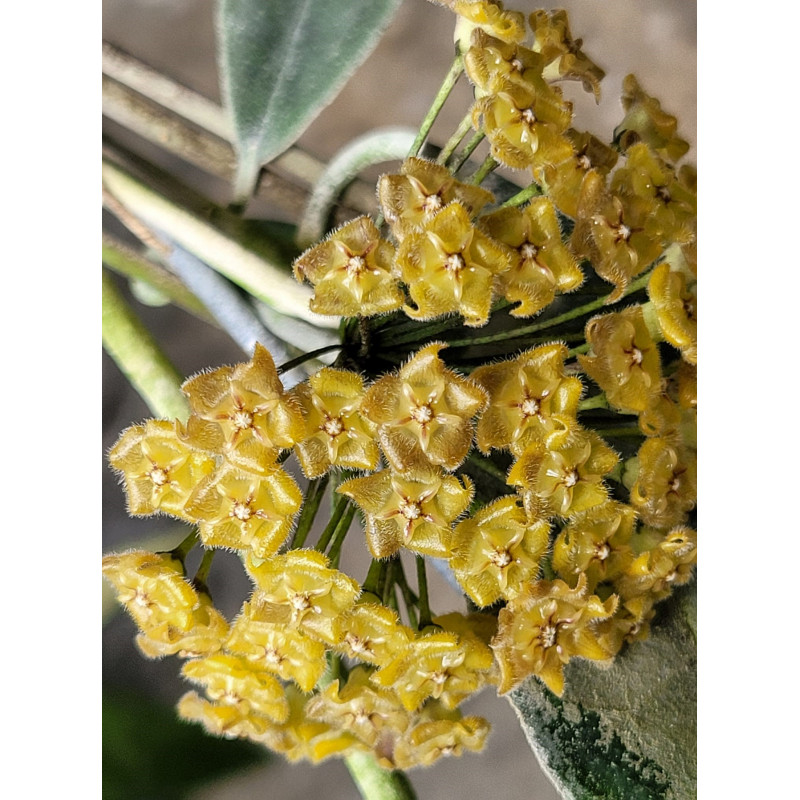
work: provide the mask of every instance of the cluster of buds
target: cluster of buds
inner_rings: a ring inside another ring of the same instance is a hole
[[[125,487],[131,514],[165,513],[193,525],[206,554],[195,578],[185,575],[186,544],[166,554],[135,552],[105,557],[103,569],[139,628],[139,647],[148,657],[184,657],[183,675],[200,689],[183,696],[178,711],[218,735],[247,737],[296,761],[369,750],[386,768],[407,768],[483,746],[489,723],[459,710],[466,699],[490,684],[503,694],[533,675],[560,697],[565,690],[564,666],[574,657],[609,663],[625,644],[646,637],[658,603],[691,578],[697,547],[691,517],[696,501],[696,207],[694,170],[675,165],[686,151],[672,118],[630,78],[625,83],[625,116],[610,145],[571,128],[572,110],[556,83],[576,79],[597,97],[603,72],[583,52],[562,11],[530,14],[531,46],[527,47],[525,16],[488,0],[448,0],[457,15],[464,67],[476,90],[470,117],[500,164],[531,173],[533,191],[496,209],[492,192],[454,177],[459,167],[412,156],[377,185],[386,234],[366,215],[346,224],[294,261],[295,276],[314,285],[312,311],[359,318],[357,343],[345,341],[340,359],[287,392],[270,354],[258,345],[250,362],[202,373],[183,384],[191,411],[187,422],[151,420],[126,430],[108,456]],[[487,324],[499,297],[511,326],[486,338],[507,347],[502,357],[476,366],[445,362],[447,338],[433,339],[429,319],[459,314],[467,327]],[[213,606],[205,582],[215,548],[238,551],[254,588],[230,624]],[[427,600],[426,558],[451,572],[473,610],[434,615]],[[358,512],[373,565],[362,583],[339,569],[343,542]],[[371,341],[391,342],[395,331],[422,345],[388,375],[368,370]],[[615,287],[611,293],[555,315],[551,304],[584,284],[586,266]],[[303,547],[329,482],[333,486],[331,518],[313,548]],[[533,346],[514,330],[515,318],[538,315],[545,335]],[[407,550],[417,563],[417,591],[408,586],[400,556]],[[304,495],[285,465],[293,453],[308,485]],[[646,291],[648,297],[620,308],[618,300]]]

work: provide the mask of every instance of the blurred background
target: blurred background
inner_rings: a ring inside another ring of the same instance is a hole
[[[223,800],[262,798],[301,800],[318,793],[332,800],[356,800],[359,796],[343,764],[336,759],[317,766],[288,764],[246,743],[210,739],[198,727],[177,722],[173,705],[188,687],[179,677],[180,663],[175,659],[145,661],[134,645],[135,627],[125,614],[114,613],[114,601],[104,590],[103,667],[104,799]],[[664,109],[679,117],[679,133],[693,145],[686,160],[696,161],[696,4],[690,0],[566,0],[558,5],[569,12],[573,36],[583,38],[585,52],[606,71],[599,105],[575,83],[564,84],[565,95],[575,102],[575,125],[608,140],[622,116],[619,95],[623,77],[633,71],[646,91],[660,99]],[[418,127],[452,60],[453,14],[424,0],[405,0],[378,47],[297,143],[302,148],[325,162],[357,135],[386,124]],[[215,55],[213,0],[103,0],[103,39],[212,100],[220,101]],[[559,797],[536,763],[509,703],[487,690],[465,705],[465,713],[485,716],[494,726],[485,753],[442,761],[432,768],[410,773],[420,799],[491,796],[495,800],[555,800]],[[165,518],[130,519],[125,512],[123,494],[104,457],[123,429],[152,415],[104,352],[103,357],[103,553],[135,547],[158,549],[174,547],[187,533],[183,525]],[[155,308],[130,300],[181,374],[188,376],[206,368],[243,361],[250,357],[223,333],[172,306]],[[220,553],[209,582],[216,605],[233,617],[248,592],[248,583],[235,556]],[[463,78],[454,90],[432,132],[431,140],[442,145],[472,102],[470,86]],[[342,564],[357,578],[366,572],[367,556],[354,531]],[[431,598],[437,612],[463,609],[463,601],[441,578]],[[227,203],[226,187],[212,183],[204,189],[215,202]],[[528,0],[505,3],[527,13],[541,6]],[[168,159],[171,171],[179,175],[184,166],[176,159]]]

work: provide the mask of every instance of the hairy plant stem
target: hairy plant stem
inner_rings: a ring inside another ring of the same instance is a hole
[[[350,504],[347,508],[340,521],[333,538],[331,546],[328,552],[328,556],[330,560],[330,566],[333,568],[338,568],[342,545],[351,525],[354,516],[356,512],[356,505]]]
[[[417,796],[406,775],[398,770],[390,771],[382,768],[371,753],[354,752],[343,759],[364,800],[416,800]]]
[[[409,151],[408,156],[417,156],[440,111],[464,69],[463,58],[459,53],[454,60],[433,102],[422,123],[418,133]]]
[[[322,533],[314,549],[324,553],[333,536],[344,513],[348,504],[348,499],[342,495],[336,495],[333,506],[331,517],[328,523]]]
[[[449,342],[450,346],[462,346],[486,344],[510,340],[558,326],[563,323],[586,315],[602,308],[608,303],[608,296],[603,296],[587,304],[574,308],[555,317],[530,325],[481,337],[477,337]],[[650,272],[648,271],[629,285],[623,295],[625,297],[645,287],[650,279]]]
[[[326,490],[329,479],[329,473],[311,481],[306,490],[301,508],[300,514],[291,543],[288,549],[297,549],[303,546],[310,530]]]
[[[419,597],[418,602],[419,614],[418,631],[426,627],[433,624],[429,602],[426,569],[424,556],[415,556],[418,582]]]
[[[458,145],[472,126],[472,113],[468,112],[459,125],[456,130],[444,146],[436,160],[436,164],[445,165],[455,151]]]
[[[472,138],[465,147],[455,158],[449,168],[452,174],[455,175],[467,161],[475,150],[485,138],[485,133],[479,130]]]
[[[188,534],[176,547],[169,551],[169,555],[183,564],[188,554],[196,545],[199,541],[199,532],[195,529]]]
[[[190,413],[187,400],[180,390],[182,379],[176,368],[170,363],[156,341],[128,305],[109,275],[103,270],[102,279],[102,334],[103,346],[155,416],[160,418],[185,420]]]
[[[295,368],[326,353],[341,349],[344,345],[338,342],[337,344],[329,345],[303,354],[280,365],[277,369],[278,374],[282,374]]]
[[[372,559],[367,575],[362,585],[362,589],[364,593],[369,593],[380,596],[380,586],[381,578],[385,562],[378,559]]]
[[[499,163],[489,154],[476,172],[472,177],[470,181],[471,184],[478,186],[484,181],[487,176],[499,166]]]
[[[419,628],[415,607],[419,605],[419,598],[411,589],[408,583],[402,561],[398,559],[397,584],[400,588],[409,621],[412,628]]]
[[[514,195],[503,203],[502,203],[501,207],[517,206],[521,205],[533,197],[542,194],[542,189],[538,184],[532,183],[531,185]]]

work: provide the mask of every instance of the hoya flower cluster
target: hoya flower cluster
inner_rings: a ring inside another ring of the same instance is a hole
[[[624,117],[609,145],[572,127],[572,108],[558,84],[574,79],[597,97],[603,72],[583,51],[562,10],[525,16],[488,0],[448,0],[457,16],[463,64],[476,92],[469,118],[499,164],[529,173],[530,189],[502,203],[477,180],[456,177],[463,160],[410,158],[378,183],[381,218],[358,217],[298,257],[293,272],[314,286],[313,311],[346,317],[341,357],[287,392],[270,354],[259,345],[249,362],[200,374],[183,385],[192,412],[186,422],[151,420],[126,430],[110,453],[110,463],[123,479],[131,514],[165,513],[195,526],[196,532],[171,553],[132,552],[104,558],[104,572],[140,629],[137,641],[144,655],[184,658],[183,675],[197,688],[180,699],[179,712],[216,734],[251,738],[296,761],[369,750],[386,768],[407,768],[484,746],[489,723],[461,712],[463,701],[490,684],[504,694],[532,675],[560,697],[565,690],[564,666],[574,657],[609,663],[626,644],[646,637],[658,603],[691,578],[697,550],[691,515],[696,503],[696,207],[694,170],[676,164],[687,150],[671,116],[630,77],[625,82]],[[214,607],[205,582],[216,547],[237,551],[254,586],[236,618],[228,622]],[[436,614],[429,607],[425,569],[430,560],[456,577],[470,608]],[[356,514],[373,564],[361,581],[339,568],[342,544]],[[195,577],[186,574],[186,553],[198,542],[206,553]],[[315,546],[304,546],[316,514],[331,508]],[[406,550],[417,564],[417,589],[410,587],[399,555]],[[303,494],[285,459],[294,453],[307,486]]]

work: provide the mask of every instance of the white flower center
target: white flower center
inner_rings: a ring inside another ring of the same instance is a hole
[[[532,125],[537,122],[537,119],[534,112],[532,108],[525,108],[521,113],[522,118],[528,125]]]
[[[252,515],[252,511],[247,503],[239,501],[235,501],[230,512],[232,516],[241,521],[248,521]]]
[[[162,486],[169,482],[168,474],[168,470],[158,467],[154,467],[148,474],[152,482],[157,486]]]
[[[364,258],[360,256],[352,256],[347,260],[346,269],[349,275],[359,276],[364,270],[366,265]]]
[[[557,631],[555,626],[549,624],[540,629],[540,637],[543,647],[546,648],[553,646],[556,640],[556,635]]]
[[[446,270],[457,275],[465,266],[465,262],[463,257],[459,253],[455,253],[448,256],[444,263],[444,266]]]
[[[540,404],[537,398],[526,398],[521,405],[521,410],[524,417],[530,417],[538,415],[540,408]]]
[[[422,209],[425,214],[431,214],[438,210],[442,207],[442,198],[437,194],[436,194],[426,196],[422,204]]]
[[[521,255],[524,260],[531,260],[535,259],[539,251],[539,249],[534,244],[527,242],[520,247],[519,251]]]
[[[569,488],[574,486],[579,480],[579,475],[577,470],[573,469],[564,476],[563,482],[565,486]]]
[[[410,412],[412,419],[421,425],[429,422],[433,419],[434,415],[433,411],[428,403],[423,405],[412,408]]]
[[[233,425],[238,429],[243,430],[251,427],[253,422],[253,417],[251,413],[243,408],[235,412],[232,418]]]
[[[507,549],[498,549],[489,554],[489,560],[497,567],[501,569],[509,565],[512,561],[511,555]]]
[[[417,520],[421,515],[421,509],[418,503],[410,501],[404,500],[400,508],[400,512],[402,516],[409,520]]]
[[[333,438],[341,434],[345,428],[340,417],[327,418],[323,424],[322,429],[328,435]]]

